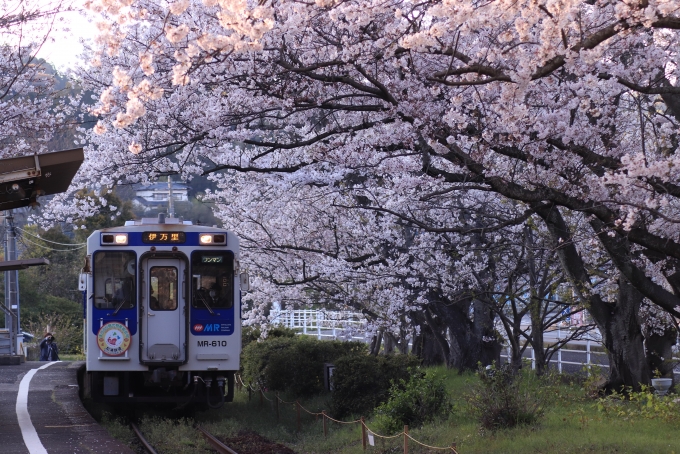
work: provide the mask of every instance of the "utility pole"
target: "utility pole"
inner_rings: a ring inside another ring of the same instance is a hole
[[[5,293],[5,302],[4,306],[5,318],[5,326],[9,333],[10,344],[8,354],[13,355],[18,354],[17,347],[17,338],[19,330],[19,299],[18,270],[10,270],[4,272]],[[16,243],[16,234],[13,222],[13,212],[10,210],[5,212],[4,221],[5,238],[3,242],[4,246],[5,261],[17,260]]]
[[[172,181],[172,177],[168,175],[168,189],[169,193],[168,198],[168,217],[170,218],[174,218],[174,201],[173,194]]]

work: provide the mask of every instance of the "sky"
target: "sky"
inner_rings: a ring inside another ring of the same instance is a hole
[[[71,12],[62,13],[63,21],[70,29],[70,32],[58,31],[53,32],[51,38],[43,46],[37,55],[51,63],[60,71],[66,71],[68,67],[73,67],[79,60],[79,55],[83,52],[83,47],[79,40],[84,39],[90,39],[95,35],[96,29],[93,21],[89,21],[79,12],[73,11]],[[75,3],[82,3],[80,0]]]

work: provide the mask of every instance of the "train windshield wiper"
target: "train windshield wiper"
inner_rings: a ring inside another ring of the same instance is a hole
[[[128,302],[126,299],[122,299],[121,301],[115,309],[113,313],[113,315],[117,315],[117,314],[124,304]]]
[[[203,303],[210,313],[210,314],[214,316],[215,314],[215,313],[204,297],[200,292],[197,296],[198,299]]]

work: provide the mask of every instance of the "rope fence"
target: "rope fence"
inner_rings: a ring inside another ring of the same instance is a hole
[[[246,388],[249,396],[249,402],[255,392],[260,395],[260,405],[263,405],[265,399],[273,404],[278,422],[280,418],[279,404],[292,405],[296,413],[296,425],[298,433],[301,429],[301,412],[304,412],[315,417],[318,421],[319,416],[323,418],[323,429],[324,437],[328,437],[328,421],[343,425],[361,424],[361,437],[362,447],[365,452],[368,445],[375,446],[375,437],[384,440],[403,438],[403,450],[404,454],[409,454],[409,441],[425,448],[433,450],[446,451],[458,454],[456,443],[452,443],[450,446],[442,447],[428,445],[412,437],[409,433],[409,429],[408,425],[404,425],[404,430],[398,434],[389,436],[376,433],[367,426],[363,416],[359,419],[351,421],[344,421],[335,419],[329,416],[325,410],[318,412],[314,412],[309,410],[300,404],[298,400],[292,401],[286,401],[280,398],[278,392],[276,392],[273,399],[266,397],[265,390],[261,387],[255,387],[250,384],[245,384],[240,375],[236,375],[236,383],[239,390]]]

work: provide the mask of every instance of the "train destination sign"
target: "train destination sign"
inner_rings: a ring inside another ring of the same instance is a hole
[[[186,236],[185,232],[146,231],[142,235],[142,241],[145,243],[165,243],[180,244],[186,242]]]

